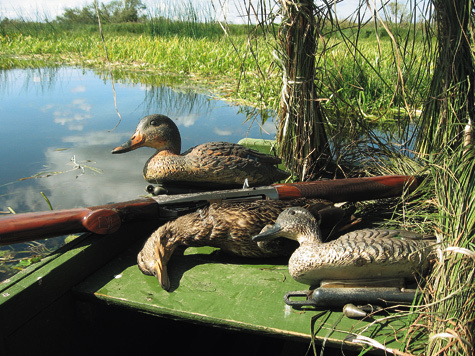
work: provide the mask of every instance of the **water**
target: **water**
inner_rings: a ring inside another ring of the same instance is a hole
[[[132,135],[139,120],[144,116],[153,113],[165,114],[176,121],[182,136],[182,151],[203,142],[218,141],[236,142],[245,137],[273,139],[276,127],[269,119],[264,126],[265,133],[257,123],[246,122],[246,117],[240,108],[190,90],[181,90],[163,85],[142,84],[136,80],[123,79],[115,82],[117,105],[122,117],[120,124],[114,105],[112,85],[107,75],[79,68],[65,67],[0,71],[0,126],[0,209],[2,215],[12,209],[17,213],[50,210],[42,193],[47,197],[55,210],[98,205],[134,199],[144,194],[147,183],[142,176],[142,170],[146,161],[155,151],[150,148],[143,148],[121,155],[112,155],[111,150],[126,140]],[[146,82],[154,82],[149,77]]]

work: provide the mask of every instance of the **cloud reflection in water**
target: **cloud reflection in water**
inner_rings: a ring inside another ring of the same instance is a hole
[[[118,104],[123,120],[116,130],[112,130],[118,121],[113,102],[111,86],[106,74],[97,74],[89,70],[65,67],[52,69],[35,69],[3,71],[0,104],[3,114],[0,119],[3,129],[0,135],[0,149],[7,154],[0,158],[0,211],[10,207],[19,212],[47,210],[47,205],[40,193],[44,192],[51,202],[54,209],[62,209],[103,204],[134,199],[144,194],[147,183],[142,176],[143,165],[154,152],[151,148],[143,148],[121,155],[112,155],[111,150],[129,138],[133,133],[138,122],[143,116],[153,113],[162,113],[177,121],[182,137],[182,151],[203,142],[227,140],[234,143],[245,137],[272,139],[276,129],[270,120],[263,126],[271,135],[265,134],[256,123],[250,124],[239,108],[189,90],[178,90],[162,85],[134,83],[124,79],[116,87]],[[21,178],[31,177],[40,172],[42,177],[17,181]],[[74,169],[73,156],[83,169]]]

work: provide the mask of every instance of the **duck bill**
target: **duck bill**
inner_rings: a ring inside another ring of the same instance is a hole
[[[134,150],[145,145],[145,136],[143,135],[139,132],[135,132],[133,136],[127,141],[121,145],[115,148],[112,152],[113,154],[117,154],[124,153]]]
[[[282,232],[282,228],[279,224],[275,224],[275,225],[262,229],[265,231],[261,231],[261,233],[251,238],[255,242],[266,241],[271,240],[277,238],[281,236],[280,233]]]
[[[168,275],[167,269],[167,265],[162,262],[159,258],[156,262],[155,269],[155,275],[159,282],[161,286],[165,291],[169,291],[170,289],[170,281]]]

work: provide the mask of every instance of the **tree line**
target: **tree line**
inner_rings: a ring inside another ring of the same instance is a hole
[[[146,8],[146,7],[141,0],[114,0],[106,4],[102,3],[99,6],[99,12],[102,22],[108,23],[140,22],[146,18],[142,14]],[[92,3],[81,8],[80,7],[72,8],[66,8],[61,16],[56,16],[56,21],[60,23],[93,24],[97,23],[97,18],[95,4]]]

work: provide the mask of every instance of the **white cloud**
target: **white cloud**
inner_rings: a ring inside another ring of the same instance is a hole
[[[68,129],[72,131],[82,131],[84,129],[84,125],[78,124],[73,122],[68,125]]]
[[[62,142],[67,143],[72,143],[76,146],[83,146],[106,145],[111,145],[118,144],[122,143],[122,141],[127,139],[130,135],[130,133],[123,133],[104,131],[98,131],[94,132],[90,132],[85,135],[75,135],[63,137]]]
[[[34,21],[41,21],[46,18],[50,20],[54,19],[58,16],[62,15],[66,8],[80,8],[93,3],[92,0],[12,0],[0,1],[0,17],[6,17],[12,19],[17,18],[21,18]],[[216,9],[216,16],[219,21],[227,21],[231,23],[247,23],[248,19],[247,14],[249,5],[247,1],[237,0],[213,0],[214,9]],[[149,13],[157,15],[162,15],[168,12],[179,11],[187,6],[177,1],[163,0],[143,0]],[[361,3],[365,4],[364,0],[345,0],[336,5],[338,18],[343,18],[351,14]],[[206,12],[213,12],[209,0],[190,0],[195,9],[200,10],[208,17],[213,15]],[[277,0],[265,0],[267,12],[271,9],[275,12],[278,10]],[[259,11],[258,0],[251,0],[252,7],[251,8],[251,22],[255,23],[255,19],[256,15],[252,13],[254,11]],[[105,0],[104,3],[110,2],[110,0]]]
[[[221,136],[228,136],[232,135],[232,131],[231,130],[221,129],[217,127],[214,127],[213,132],[218,135]]]
[[[59,124],[63,126],[72,120],[68,118],[63,116],[63,113],[58,111],[55,111],[53,114],[54,118],[54,122]]]
[[[85,125],[78,123],[87,119],[92,118],[92,116],[86,113],[75,113],[68,110],[64,111],[57,111],[53,112],[54,122],[62,125],[63,126],[67,125],[69,130],[74,131],[82,131]]]
[[[28,211],[34,211],[49,210],[40,192],[44,192],[52,204],[54,209],[62,209],[100,205],[110,202],[117,202],[131,200],[145,194],[147,183],[142,176],[142,170],[147,158],[151,154],[149,150],[138,150],[122,155],[112,155],[109,147],[105,146],[83,147],[74,147],[67,150],[58,150],[50,148],[45,151],[46,164],[45,171],[50,173],[41,178],[17,182],[7,198],[2,201],[3,205],[14,207],[25,206]],[[72,162],[72,157],[75,157],[75,162]]]
[[[44,106],[39,109],[43,112],[46,112],[54,108],[54,105],[52,104],[48,104]]]
[[[92,110],[92,106],[83,98],[79,98],[74,100],[69,104],[65,105],[58,108],[58,105],[49,104],[42,107],[41,109],[43,112],[47,112],[56,108],[52,113],[54,122],[63,126],[67,126],[69,130],[74,131],[82,131],[84,128],[84,123],[80,123],[93,117],[93,116],[88,113]]]
[[[58,16],[62,15],[66,8],[80,8],[93,3],[92,0],[70,0],[66,1],[62,0],[9,0],[0,2],[0,17],[17,18],[21,18],[36,21],[41,21],[45,19],[54,19]],[[246,6],[244,6],[242,0],[212,0],[217,13],[217,18],[221,21],[225,19],[230,22],[235,23],[246,23],[247,19],[242,16],[246,11]],[[180,11],[186,13],[188,2],[182,3],[178,1],[162,0],[142,0],[150,13],[160,15],[171,11],[180,13]],[[207,12],[212,12],[212,8],[209,0],[191,0],[191,3],[197,11],[198,15],[201,11],[207,17],[212,16]],[[256,5],[259,0],[252,0],[254,10],[260,8]],[[110,2],[110,0],[105,0],[104,3]],[[223,4],[222,8],[220,3]]]
[[[80,99],[74,99],[72,103],[72,106],[80,109],[84,111],[88,112],[91,110],[92,106],[86,102],[86,99],[82,98]]]
[[[267,120],[262,126],[263,131],[264,131],[269,134],[274,135],[276,134],[277,130],[275,122],[274,122],[271,120]]]
[[[82,93],[86,91],[86,86],[84,85],[79,85],[75,87],[70,90],[73,93]]]
[[[190,115],[181,116],[176,118],[177,124],[177,125],[181,125],[185,127],[189,127],[195,124],[196,120],[199,119],[199,115],[197,114],[188,114]]]

